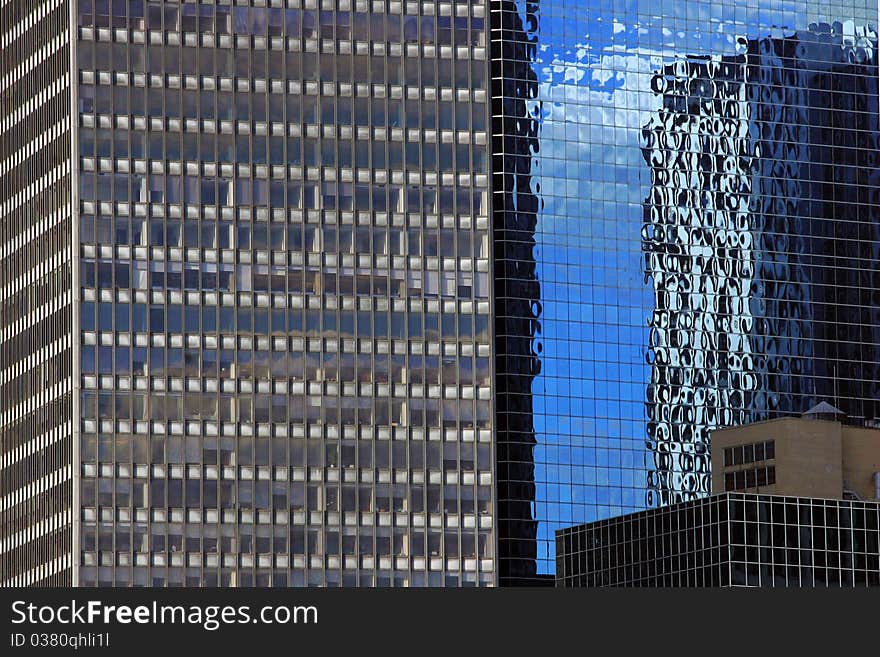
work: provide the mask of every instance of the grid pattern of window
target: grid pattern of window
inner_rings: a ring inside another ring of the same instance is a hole
[[[9,0],[0,7],[2,37],[0,407],[2,582],[107,585],[458,585],[545,583],[555,569],[556,528],[705,495],[709,489],[708,435],[715,428],[802,412],[824,398],[858,421],[880,417],[880,279],[876,267],[880,230],[876,2],[664,0],[651,9],[551,0],[246,0]],[[771,479],[769,465],[741,471],[742,483]]]
[[[724,467],[745,465],[766,460],[775,460],[775,440],[770,440],[749,444],[730,447],[724,449],[723,453],[724,463]]]
[[[557,531],[557,585],[565,587],[588,586],[682,586],[847,587],[880,586],[880,507],[877,503],[730,493]]]
[[[724,491],[730,491],[752,489],[776,485],[776,467],[771,463],[766,465],[764,461],[774,461],[776,452],[774,439],[725,448],[723,452],[724,476]],[[761,464],[756,467],[755,463]]]
[[[13,0],[0,5],[0,176],[0,586],[59,586],[75,584],[73,569],[73,377],[71,251],[71,162],[69,4],[66,0]]]
[[[645,5],[518,0],[493,3],[493,181],[496,253],[507,258],[496,263],[499,454],[499,522],[515,536],[498,556],[516,562],[514,579],[535,580],[554,571],[554,531],[562,527],[706,495],[710,488],[709,435],[713,429],[803,412],[825,398],[854,418],[869,420],[878,414],[880,319],[877,313],[880,285],[875,264],[880,235],[878,172],[877,4],[872,0],[821,3],[814,0],[719,2],[676,0]]]
[[[536,125],[530,104],[537,92],[537,78],[526,62],[532,59],[534,45],[525,38],[529,17],[519,15],[513,2],[494,0],[491,4],[492,145],[493,225],[495,300],[496,407],[498,480],[498,517],[502,522],[498,547],[499,581],[501,585],[544,583],[537,576],[537,524],[533,515],[535,496],[535,443],[532,386],[539,369],[536,335],[540,292],[536,275],[535,233],[538,198],[531,186],[531,152],[538,149]],[[535,6],[529,5],[526,12],[534,12]]]
[[[81,580],[84,585],[437,586],[494,584],[494,462],[492,410],[488,188],[488,69],[486,13],[483,2],[369,2],[362,0],[181,3],[77,1],[77,69],[82,391]]]
[[[724,478],[724,490],[727,491],[751,489],[775,485],[776,481],[776,470],[775,466],[757,467],[753,467],[725,473]]]
[[[723,497],[715,496],[710,498],[564,529],[557,532],[557,587],[589,586],[727,586],[730,582],[727,529],[728,509]]]

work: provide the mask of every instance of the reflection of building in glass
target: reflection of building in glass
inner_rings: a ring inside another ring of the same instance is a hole
[[[845,41],[841,26],[825,26],[784,38],[747,41],[744,55],[673,63],[654,78],[654,90],[663,96],[664,107],[645,129],[645,157],[652,169],[652,190],[646,203],[645,242],[647,273],[655,289],[656,305],[651,321],[652,380],[648,390],[648,434],[654,462],[649,488],[663,504],[709,492],[708,436],[712,428],[806,410],[821,399],[830,399],[851,417],[873,420],[877,401],[880,318],[875,307],[880,283],[876,266],[880,244],[880,208],[877,197],[877,71],[873,41]]]
[[[854,422],[875,416],[878,282],[866,263],[877,262],[876,135],[876,2],[851,0],[828,17],[828,8],[810,0],[756,7],[689,0],[665,4],[653,15],[591,4],[544,0],[539,5],[520,1],[493,5],[495,127],[507,137],[533,135],[530,139],[495,139],[495,164],[520,173],[522,194],[510,195],[514,176],[495,176],[495,228],[526,227],[533,235],[517,241],[534,259],[535,284],[521,285],[519,310],[504,315],[538,322],[502,320],[500,306],[514,286],[505,284],[509,250],[495,232],[497,328],[499,390],[530,391],[531,399],[517,406],[533,418],[507,424],[509,401],[498,399],[499,443],[524,446],[499,481],[499,557],[519,562],[509,581],[535,581],[555,571],[555,530],[706,494],[709,489],[708,437],[713,428],[800,413],[823,398],[843,408]],[[525,373],[518,388],[511,387],[511,364]],[[504,536],[520,537],[521,549],[506,545]],[[525,309],[536,291],[540,296],[532,314]],[[523,501],[502,509],[504,497]],[[499,93],[518,102],[498,102]],[[534,212],[534,222],[516,215]],[[535,549],[525,545],[535,533]]]
[[[537,527],[533,509],[535,499],[534,448],[535,442],[532,385],[540,366],[537,350],[540,306],[534,254],[538,204],[530,174],[538,144],[534,100],[537,93],[536,77],[529,63],[534,57],[535,40],[529,38],[528,29],[534,27],[536,6],[528,3],[522,16],[512,2],[498,2],[491,12],[496,28],[508,35],[520,35],[505,41],[493,39],[492,74],[494,84],[492,103],[493,157],[492,163],[495,300],[495,362],[497,442],[498,514],[499,536],[498,563],[500,584],[527,584],[536,581]]]
[[[667,503],[680,496],[708,491],[708,432],[712,427],[740,421],[755,385],[753,356],[749,337],[754,326],[748,303],[755,267],[750,233],[749,119],[743,58],[707,59],[682,60],[665,67],[653,80],[653,90],[663,96],[663,108],[644,130],[645,158],[652,170],[652,192],[646,202],[644,234],[647,274],[654,289],[656,304],[650,320],[651,334],[649,345],[652,373],[648,393],[648,436],[655,463],[648,489],[660,497],[648,503]]]
[[[868,39],[845,33],[840,24],[798,32],[786,39],[763,39],[749,43],[748,89],[753,123],[751,128],[755,187],[750,210],[756,260],[756,279],[750,307],[756,319],[751,343],[758,358],[760,396],[756,395],[752,410],[759,414],[801,413],[821,400],[829,400],[853,420],[871,422],[877,418],[880,399],[880,271],[880,226],[877,53],[875,33]]]

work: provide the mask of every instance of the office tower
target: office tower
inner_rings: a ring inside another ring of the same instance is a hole
[[[812,1],[723,3],[680,2],[646,6],[554,2],[494,4],[493,51],[506,72],[492,99],[505,117],[492,130],[504,129],[503,151],[493,150],[493,177],[506,183],[503,197],[494,183],[493,211],[497,256],[500,226],[509,231],[521,265],[514,274],[496,258],[496,278],[520,282],[519,305],[505,304],[520,319],[519,340],[503,339],[499,327],[516,325],[501,317],[503,281],[496,281],[499,478],[499,572],[504,583],[536,583],[555,570],[555,529],[703,496],[710,492],[709,438],[712,429],[802,413],[824,399],[843,410],[855,423],[875,423],[878,376],[878,214],[877,5],[859,0],[831,8]],[[505,392],[519,392],[517,424],[506,422],[502,413]],[[503,445],[507,452],[517,467],[502,466]],[[512,195],[513,171],[521,184]]]
[[[75,299],[73,263],[77,250],[72,241],[75,212],[71,195],[76,173],[71,148],[76,122],[71,116],[71,96],[75,78],[71,72],[69,2],[8,2],[0,6],[0,31],[2,40],[0,96],[3,108],[0,123],[0,353],[0,569],[0,582],[39,583],[52,586],[69,585],[75,577],[76,550],[72,533],[77,516],[74,462],[74,400],[76,381],[73,365],[78,342],[73,333]]]
[[[12,0],[3,5],[3,222],[2,482],[2,582],[142,585],[473,585],[545,583],[554,576],[556,528],[707,494],[709,433],[718,426],[799,413],[824,399],[864,422],[876,416],[876,258],[877,6],[865,0],[826,7],[815,1],[677,2],[648,7],[604,2],[428,2],[345,0],[88,1],[57,4]]]
[[[496,582],[490,316],[491,306],[488,150],[488,19],[485,3],[280,0],[211,3],[98,0],[37,4],[14,0],[3,5],[3,215],[4,257],[4,293],[3,393],[3,584],[345,586],[491,585]]]
[[[694,587],[855,587],[880,586],[880,505],[875,502],[729,492],[557,531],[557,586]]]

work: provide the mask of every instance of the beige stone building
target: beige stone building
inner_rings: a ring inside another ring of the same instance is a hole
[[[712,435],[712,492],[737,491],[818,498],[880,500],[880,429],[847,425],[841,412],[829,404],[823,402],[799,417],[783,418],[715,431]]]

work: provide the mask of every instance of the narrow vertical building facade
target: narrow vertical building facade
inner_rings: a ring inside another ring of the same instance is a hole
[[[71,69],[70,2],[52,0],[32,2],[6,2],[0,5],[0,265],[0,511],[0,585],[55,586],[76,584],[77,552],[73,533],[77,521],[74,411],[76,378],[74,366],[78,341],[73,329],[76,304],[73,269],[77,250],[73,240],[75,210],[71,196],[77,171],[71,153],[76,122],[71,115],[71,99],[75,82]]]

